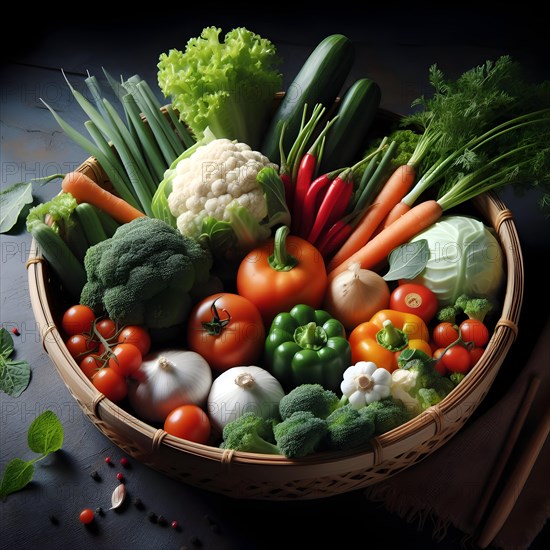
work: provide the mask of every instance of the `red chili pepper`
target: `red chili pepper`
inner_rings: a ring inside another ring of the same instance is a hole
[[[303,238],[307,238],[312,228],[316,214],[319,210],[328,189],[331,183],[338,173],[338,171],[333,172],[324,174],[316,178],[311,184],[307,191],[304,201],[299,233],[298,231],[298,235]]]
[[[296,183],[294,191],[294,200],[292,212],[292,232],[295,234],[299,234],[301,225],[300,220],[303,214],[306,194],[309,188],[312,183],[313,177],[317,163],[317,156],[310,151],[303,156],[300,163],[297,174]]]
[[[350,169],[346,169],[332,181],[320,207],[312,229],[309,234],[307,239],[310,243],[315,244],[322,232],[329,229],[337,221],[342,218],[349,204],[353,191],[353,182]]]
[[[341,219],[331,226],[329,230],[325,232],[323,236],[318,240],[317,247],[319,251],[325,259],[329,258],[345,241],[352,232],[353,230],[353,226],[343,219]]]
[[[294,187],[292,181],[291,176],[288,172],[284,171],[279,174],[279,175],[284,185],[285,193],[285,197],[286,203],[289,208],[289,210],[293,203]]]

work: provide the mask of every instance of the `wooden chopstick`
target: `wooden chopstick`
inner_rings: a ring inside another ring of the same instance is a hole
[[[504,470],[522,429],[529,411],[532,405],[540,384],[540,378],[533,376],[517,409],[511,429],[499,454],[498,459],[493,468],[491,474],[478,505],[475,513],[472,519],[473,525],[479,525],[486,511],[487,506],[492,497]]]
[[[520,456],[516,465],[511,475],[489,516],[481,533],[478,538],[477,543],[480,548],[484,548],[488,546],[501,529],[513,508],[524,486],[546,440],[550,431],[550,406],[548,406],[544,415],[537,425]]]

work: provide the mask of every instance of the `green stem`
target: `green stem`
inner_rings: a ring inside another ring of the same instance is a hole
[[[302,325],[295,330],[294,337],[295,342],[304,349],[312,350],[316,351],[324,347],[328,341],[328,337],[325,330],[314,322],[311,322],[306,325]]]
[[[268,261],[270,266],[277,271],[289,271],[295,267],[298,263],[298,260],[293,256],[289,254],[286,245],[286,239],[290,231],[289,227],[285,225],[278,228],[275,234],[274,241],[274,249],[273,254],[269,256]]]
[[[388,319],[383,322],[383,327],[376,335],[377,342],[382,346],[392,351],[399,351],[408,345],[408,336],[401,330],[396,328],[391,321]]]

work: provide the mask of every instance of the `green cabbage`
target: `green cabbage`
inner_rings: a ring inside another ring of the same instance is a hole
[[[457,298],[462,294],[479,297],[495,298],[504,279],[504,271],[503,252],[501,246],[490,228],[477,219],[469,216],[454,215],[444,217],[427,229],[416,235],[410,242],[427,239],[430,253],[425,270],[413,280],[430,288],[437,296],[440,307],[454,304]]]
[[[207,126],[217,138],[233,139],[247,144],[253,149],[257,149],[273,106],[274,96],[282,84],[282,76],[277,67],[280,61],[273,43],[242,27],[229,31],[221,42],[219,38],[221,29],[214,27],[206,27],[200,37],[189,39],[184,52],[174,49],[160,55],[158,66],[158,81],[160,88],[166,97],[171,96],[173,108],[179,112],[181,118],[189,127],[197,139],[201,139]]]

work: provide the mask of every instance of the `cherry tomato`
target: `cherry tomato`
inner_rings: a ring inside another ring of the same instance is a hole
[[[164,430],[168,433],[177,437],[198,443],[205,444],[208,440],[210,435],[211,427],[210,421],[206,413],[198,406],[192,404],[188,404],[177,407],[168,414],[165,420],[164,426]]]
[[[470,350],[470,354],[472,367],[477,363],[483,354],[485,350],[485,348],[481,347],[475,347]]]
[[[138,347],[132,344],[126,343],[118,344],[113,348],[113,354],[109,359],[109,367],[113,369],[118,374],[123,377],[132,375],[136,371],[138,370],[142,363],[142,355]]]
[[[441,375],[444,376],[448,374],[449,374],[449,372],[443,361],[439,359],[445,350],[445,348],[440,348],[433,351],[433,358],[437,360],[436,361],[434,365],[435,370]]]
[[[396,287],[391,294],[389,308],[398,311],[415,314],[422,318],[428,324],[436,314],[438,307],[437,297],[433,291],[423,285],[412,283],[404,283]]]
[[[440,360],[449,372],[466,374],[470,370],[472,363],[470,352],[466,347],[459,345],[455,345],[451,347],[442,355]]]
[[[459,335],[458,331],[455,325],[449,322],[444,322],[437,324],[433,331],[432,337],[437,347],[445,348],[458,339]]]
[[[80,522],[84,524],[88,524],[91,523],[94,519],[95,515],[93,510],[89,508],[86,508],[80,512],[79,517]]]
[[[213,370],[220,372],[239,365],[255,365],[262,353],[266,336],[261,314],[256,306],[248,299],[237,294],[229,293],[210,295],[200,301],[193,309],[189,317],[187,332],[187,342],[189,349],[198,353],[203,356]]]
[[[275,269],[270,263],[269,259],[273,255],[275,246],[275,239],[270,239],[247,254],[240,264],[237,273],[237,290],[238,294],[247,298],[256,305],[262,316],[266,327],[270,326],[271,322],[277,313],[289,311],[297,304],[306,304],[316,309],[321,306],[325,293],[327,282],[326,267],[323,258],[318,249],[306,240],[294,235],[288,235],[284,243],[276,243],[281,245],[281,250],[286,250],[289,262],[285,262],[285,266],[293,266],[289,269]],[[297,263],[291,264],[291,259]]]
[[[64,312],[62,319],[62,327],[67,335],[72,335],[89,332],[92,330],[93,323],[95,320],[95,315],[92,309],[84,305],[78,304],[71,307]]]
[[[87,334],[82,334],[80,333],[72,335],[66,340],[65,344],[69,352],[73,358],[77,359],[81,359],[87,354],[93,351],[97,348],[97,343]]]
[[[121,330],[118,337],[118,343],[127,343],[132,344],[139,348],[140,351],[143,357],[150,351],[151,345],[151,338],[148,332],[144,327],[137,325],[128,325]]]
[[[109,367],[104,367],[95,374],[92,380],[93,385],[110,400],[114,402],[120,401],[126,397],[127,393],[127,386],[125,378]]]
[[[91,380],[96,373],[102,368],[103,364],[102,360],[96,355],[90,354],[82,359],[79,364],[81,369],[87,377]]]
[[[473,342],[475,347],[483,347],[488,343],[490,335],[489,331],[482,321],[472,319],[467,319],[460,324],[460,330],[463,341],[468,342]]]
[[[95,327],[97,331],[104,339],[108,340],[113,337],[116,333],[116,323],[110,319],[106,318],[102,319],[96,323]]]

